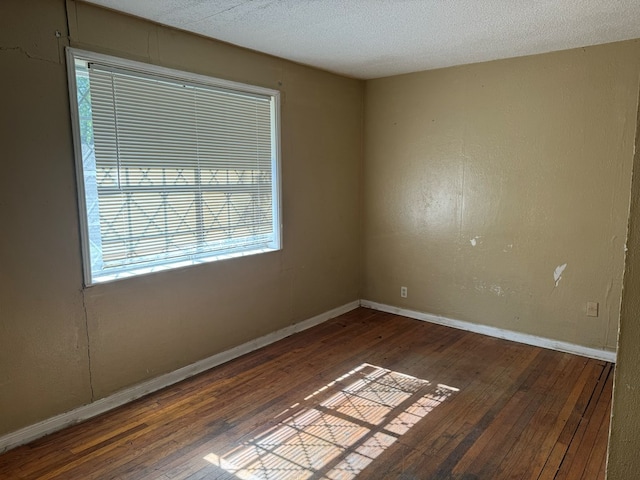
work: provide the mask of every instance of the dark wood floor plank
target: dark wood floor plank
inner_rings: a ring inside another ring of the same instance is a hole
[[[545,480],[556,479],[562,466],[566,461],[569,450],[572,445],[579,443],[579,439],[576,439],[576,434],[581,423],[587,414],[587,409],[595,391],[598,387],[606,365],[601,362],[591,362],[592,367],[589,371],[589,376],[583,381],[585,382],[577,385],[582,388],[580,394],[576,397],[575,403],[567,405],[569,414],[562,430],[555,444],[548,455],[545,465],[539,476],[539,480]]]
[[[550,458],[550,454],[556,445],[563,431],[567,430],[567,422],[570,419],[580,396],[584,390],[584,383],[592,376],[594,371],[599,371],[600,367],[597,363],[590,360],[584,359],[582,364],[584,368],[572,378],[567,379],[567,384],[570,388],[570,392],[565,398],[560,410],[550,421],[552,425],[546,428],[542,429],[539,435],[543,437],[539,448],[529,466],[528,474],[523,477],[524,479],[531,480],[540,478],[545,467],[554,462]],[[557,462],[556,469],[562,459],[561,456]]]
[[[582,478],[586,480],[593,478],[604,478],[604,473],[606,466],[606,458],[607,454],[611,407],[612,402],[611,397],[605,398],[606,402],[605,412],[598,433],[597,431],[595,442]],[[610,377],[607,382],[612,382]]]
[[[520,383],[541,353],[540,349],[527,348],[522,351],[522,346],[502,341],[503,348],[495,348],[496,339],[472,337],[479,346],[488,343],[491,348],[474,348],[470,345],[461,351],[456,351],[448,370],[458,370],[460,375],[467,371],[468,380],[463,384],[453,383],[461,389],[452,402],[446,402],[433,411],[423,422],[423,429],[429,431],[429,435],[425,438],[423,431],[413,430],[399,441],[410,448],[401,452],[393,451],[384,456],[385,463],[391,464],[391,469],[388,473],[388,477],[406,474],[411,474],[421,478],[432,478],[449,475],[447,470],[451,469],[500,411],[505,403],[513,394],[515,385]],[[517,363],[513,361],[513,349],[522,354]],[[483,368],[482,361],[486,362],[492,368]],[[478,358],[475,352],[482,352],[482,359]],[[455,407],[464,405],[464,409]]]
[[[561,479],[603,480],[610,412],[613,365],[606,363],[502,340],[360,308],[102,415],[0,455],[0,479],[93,479],[160,480],[238,479],[234,468],[246,467],[261,478],[300,478],[306,468],[310,480],[336,478],[381,479],[400,478],[448,480]],[[259,467],[259,462],[270,463],[271,467]]]
[[[513,472],[525,453],[521,450],[531,450],[531,446],[536,444],[533,435],[526,439],[524,448],[518,444],[522,436],[530,432],[540,431],[536,428],[524,428],[533,422],[536,413],[549,403],[551,398],[550,392],[555,392],[552,388],[570,363],[570,358],[562,357],[559,361],[555,361],[555,355],[551,355],[531,375],[531,380],[535,382],[529,386],[523,383],[492,424],[484,431],[482,435],[453,471],[457,473],[472,472],[487,478],[498,476],[506,471]],[[509,453],[518,460],[514,464],[509,464]],[[505,466],[494,474],[503,461]]]
[[[495,467],[494,463],[504,456],[506,452],[500,450],[499,445],[500,441],[495,436],[496,432],[508,433],[510,426],[515,423],[527,404],[528,396],[526,392],[534,381],[540,377],[540,373],[546,364],[548,351],[538,351],[533,361],[515,378],[507,389],[501,391],[490,408],[477,422],[471,423],[471,428],[442,463],[434,474],[434,478],[454,476],[463,472],[464,468],[456,469],[457,465],[462,462],[469,452],[482,452],[481,456],[471,453],[471,461],[469,467],[471,474],[478,469],[479,464],[491,470]],[[487,444],[492,452],[489,456],[485,455]],[[467,424],[474,416],[466,415]],[[486,478],[493,478],[487,474]],[[502,438],[509,437],[503,434]]]
[[[581,479],[588,462],[589,458],[596,440],[596,436],[600,429],[604,417],[609,415],[609,405],[607,400],[611,398],[612,392],[612,383],[606,381],[609,376],[611,371],[611,366],[605,367],[588,405],[585,414],[581,420],[575,435],[556,478],[559,480],[569,479]]]
[[[508,473],[509,477],[513,479],[522,479],[537,478],[544,465],[544,453],[554,442],[548,440],[558,436],[560,432],[558,419],[562,413],[563,408],[572,392],[572,382],[582,374],[588,361],[578,357],[567,357],[567,364],[557,372],[551,372],[550,376],[554,379],[553,383],[546,392],[537,393],[540,396],[544,396],[530,422],[516,441],[500,467],[497,476],[504,476]]]

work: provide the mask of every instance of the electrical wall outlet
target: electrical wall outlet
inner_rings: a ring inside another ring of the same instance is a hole
[[[400,294],[402,298],[407,298],[408,294],[408,290],[407,287],[403,286],[401,286]]]
[[[597,302],[587,302],[586,307],[586,315],[590,317],[598,317],[599,305]]]

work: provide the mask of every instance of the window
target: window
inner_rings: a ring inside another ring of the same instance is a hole
[[[85,279],[87,285],[160,270],[280,249],[279,198],[279,92],[68,48],[67,54],[76,158]]]

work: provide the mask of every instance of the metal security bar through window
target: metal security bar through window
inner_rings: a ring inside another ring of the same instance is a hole
[[[278,92],[204,77],[69,49],[70,71],[78,168],[82,181],[80,196],[85,250],[85,275],[89,284],[157,270],[280,248],[278,204]]]

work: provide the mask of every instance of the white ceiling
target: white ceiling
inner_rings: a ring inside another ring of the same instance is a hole
[[[93,3],[237,45],[357,78],[367,79],[417,71],[592,45],[640,37],[640,0],[87,0]]]

